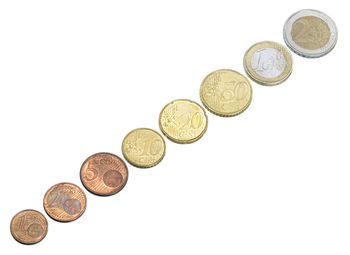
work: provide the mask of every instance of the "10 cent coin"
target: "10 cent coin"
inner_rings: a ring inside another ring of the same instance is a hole
[[[159,133],[151,129],[145,128],[140,128],[133,130],[127,134],[122,143],[122,152],[127,161],[131,164],[137,167],[145,168],[151,167],[159,163],[164,157],[166,148],[164,139],[162,137]]]

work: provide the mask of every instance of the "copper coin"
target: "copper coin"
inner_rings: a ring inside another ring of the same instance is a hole
[[[122,159],[115,155],[110,153],[98,153],[91,156],[85,160],[81,167],[80,173],[80,177],[83,184],[86,189],[95,194],[104,196],[111,195],[115,194],[121,190],[122,190],[126,183],[128,178],[128,170],[126,165]]]
[[[86,197],[82,189],[76,185],[71,183],[60,183],[51,187],[46,193],[44,197],[44,208],[47,214],[53,219],[62,222],[69,222],[75,220],[81,216],[84,212],[86,208]]]
[[[34,244],[39,242],[46,236],[48,229],[48,223],[44,215],[36,210],[31,210],[30,209],[21,211],[14,216],[11,221],[10,225],[10,229],[11,233],[15,240],[23,244]]]

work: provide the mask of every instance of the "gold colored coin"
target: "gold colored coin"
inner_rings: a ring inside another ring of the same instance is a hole
[[[298,19],[293,23],[291,31],[291,35],[294,42],[301,47],[305,49],[312,50],[319,49],[325,46],[328,42],[330,38],[330,30],[326,22],[319,17],[311,16],[303,16]]]
[[[145,128],[140,128],[131,131],[127,134],[122,143],[122,152],[126,160],[131,164],[137,167],[144,168],[148,168],[154,166],[160,162],[163,158],[165,154],[166,147],[165,142],[161,135],[157,132],[151,129]]]
[[[239,114],[245,110],[250,104],[252,99],[252,88],[250,83],[247,78],[238,72],[228,69],[222,69],[213,72],[206,76],[201,85],[200,90],[200,96],[201,100],[206,108],[213,113],[218,115],[227,117],[232,116]]]
[[[276,85],[281,83],[287,79],[290,75],[292,71],[292,67],[293,63],[291,54],[285,47],[275,42],[267,41],[263,41],[265,42],[260,42],[250,47],[245,54],[244,59],[244,67],[249,77],[256,82],[263,85]]]
[[[165,136],[174,142],[179,143],[191,143],[196,141],[202,137],[206,131],[208,121],[207,116],[204,109],[198,104],[190,100],[184,99],[180,99],[171,102],[164,107],[161,112],[159,118],[159,125],[161,130]]]

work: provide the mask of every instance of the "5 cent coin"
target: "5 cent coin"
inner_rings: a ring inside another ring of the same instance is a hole
[[[198,104],[190,100],[184,99],[178,99],[180,100],[175,100],[166,105],[162,110],[159,117],[159,125],[161,130],[165,136],[174,142],[179,143],[191,143],[196,141],[203,136],[207,129],[208,119],[204,109]]]
[[[145,128],[140,128],[133,130],[127,134],[122,143],[122,152],[127,161],[131,164],[137,167],[145,168],[151,167],[159,163],[164,157],[166,148],[164,139],[162,137],[159,133],[151,129]]]
[[[245,54],[244,59],[244,67],[249,77],[256,82],[263,85],[276,85],[281,83],[287,79],[290,75],[292,71],[292,67],[293,63],[292,57],[287,48],[278,43],[269,41],[263,41],[255,44],[248,49]]]
[[[10,225],[10,229],[11,233],[15,240],[23,244],[34,244],[40,242],[46,235],[48,231],[48,223],[44,215],[36,210],[31,210],[30,209],[21,211],[14,216],[11,221]]]
[[[86,197],[82,189],[76,185],[71,183],[60,183],[51,187],[45,194],[43,203],[46,213],[53,219],[62,222],[69,222],[75,220],[81,216],[84,212],[86,208]]]
[[[125,185],[127,181],[128,177],[128,170],[126,165],[122,159],[115,155],[110,153],[98,153],[91,156],[85,160],[81,167],[80,173],[80,177],[83,184],[86,189],[93,193],[97,195],[111,195],[115,194],[121,190]]]
[[[237,115],[244,111],[250,105],[252,98],[252,88],[247,78],[238,72],[228,69],[222,69],[213,72],[206,76],[201,85],[200,90],[200,96],[201,100],[206,108],[213,113],[217,115],[226,117],[233,116]]]

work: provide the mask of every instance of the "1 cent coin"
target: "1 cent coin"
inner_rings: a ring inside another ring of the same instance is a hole
[[[98,153],[91,156],[85,160],[81,167],[80,173],[80,177],[83,184],[86,189],[95,194],[104,196],[111,195],[115,194],[121,190],[122,190],[126,183],[128,178],[128,170],[126,165],[122,159],[115,155],[110,153]]]
[[[269,41],[264,41],[255,44],[248,49],[245,54],[244,59],[244,67],[249,77],[256,82],[263,85],[276,85],[281,83],[287,79],[290,75],[292,71],[293,62],[292,57],[290,53],[287,48],[278,43]]]
[[[21,211],[14,216],[11,221],[10,225],[10,229],[11,233],[15,240],[23,244],[34,244],[40,242],[46,235],[48,231],[48,223],[44,215],[36,210],[31,210],[30,209]]]
[[[60,183],[51,187],[45,194],[43,203],[46,213],[53,219],[62,222],[69,222],[75,220],[81,216],[84,212],[86,208],[86,197],[82,189],[76,185],[71,183]]]
[[[159,125],[161,130],[167,138],[177,143],[191,143],[196,141],[203,136],[207,129],[208,119],[205,110],[197,103],[193,101],[185,99],[178,99],[180,100],[175,100],[166,105],[162,110],[159,117]]]
[[[201,100],[206,108],[213,113],[217,115],[226,117],[233,116],[237,115],[244,111],[250,105],[252,98],[252,88],[247,78],[238,72],[228,69],[222,69],[213,72],[206,76],[201,85],[200,90],[200,96]]]
[[[159,163],[163,158],[165,154],[166,147],[165,142],[161,135],[157,132],[151,129],[145,128],[138,128],[128,133],[124,139],[122,145],[122,152],[127,161],[131,164],[137,167],[144,168],[152,167]]]

